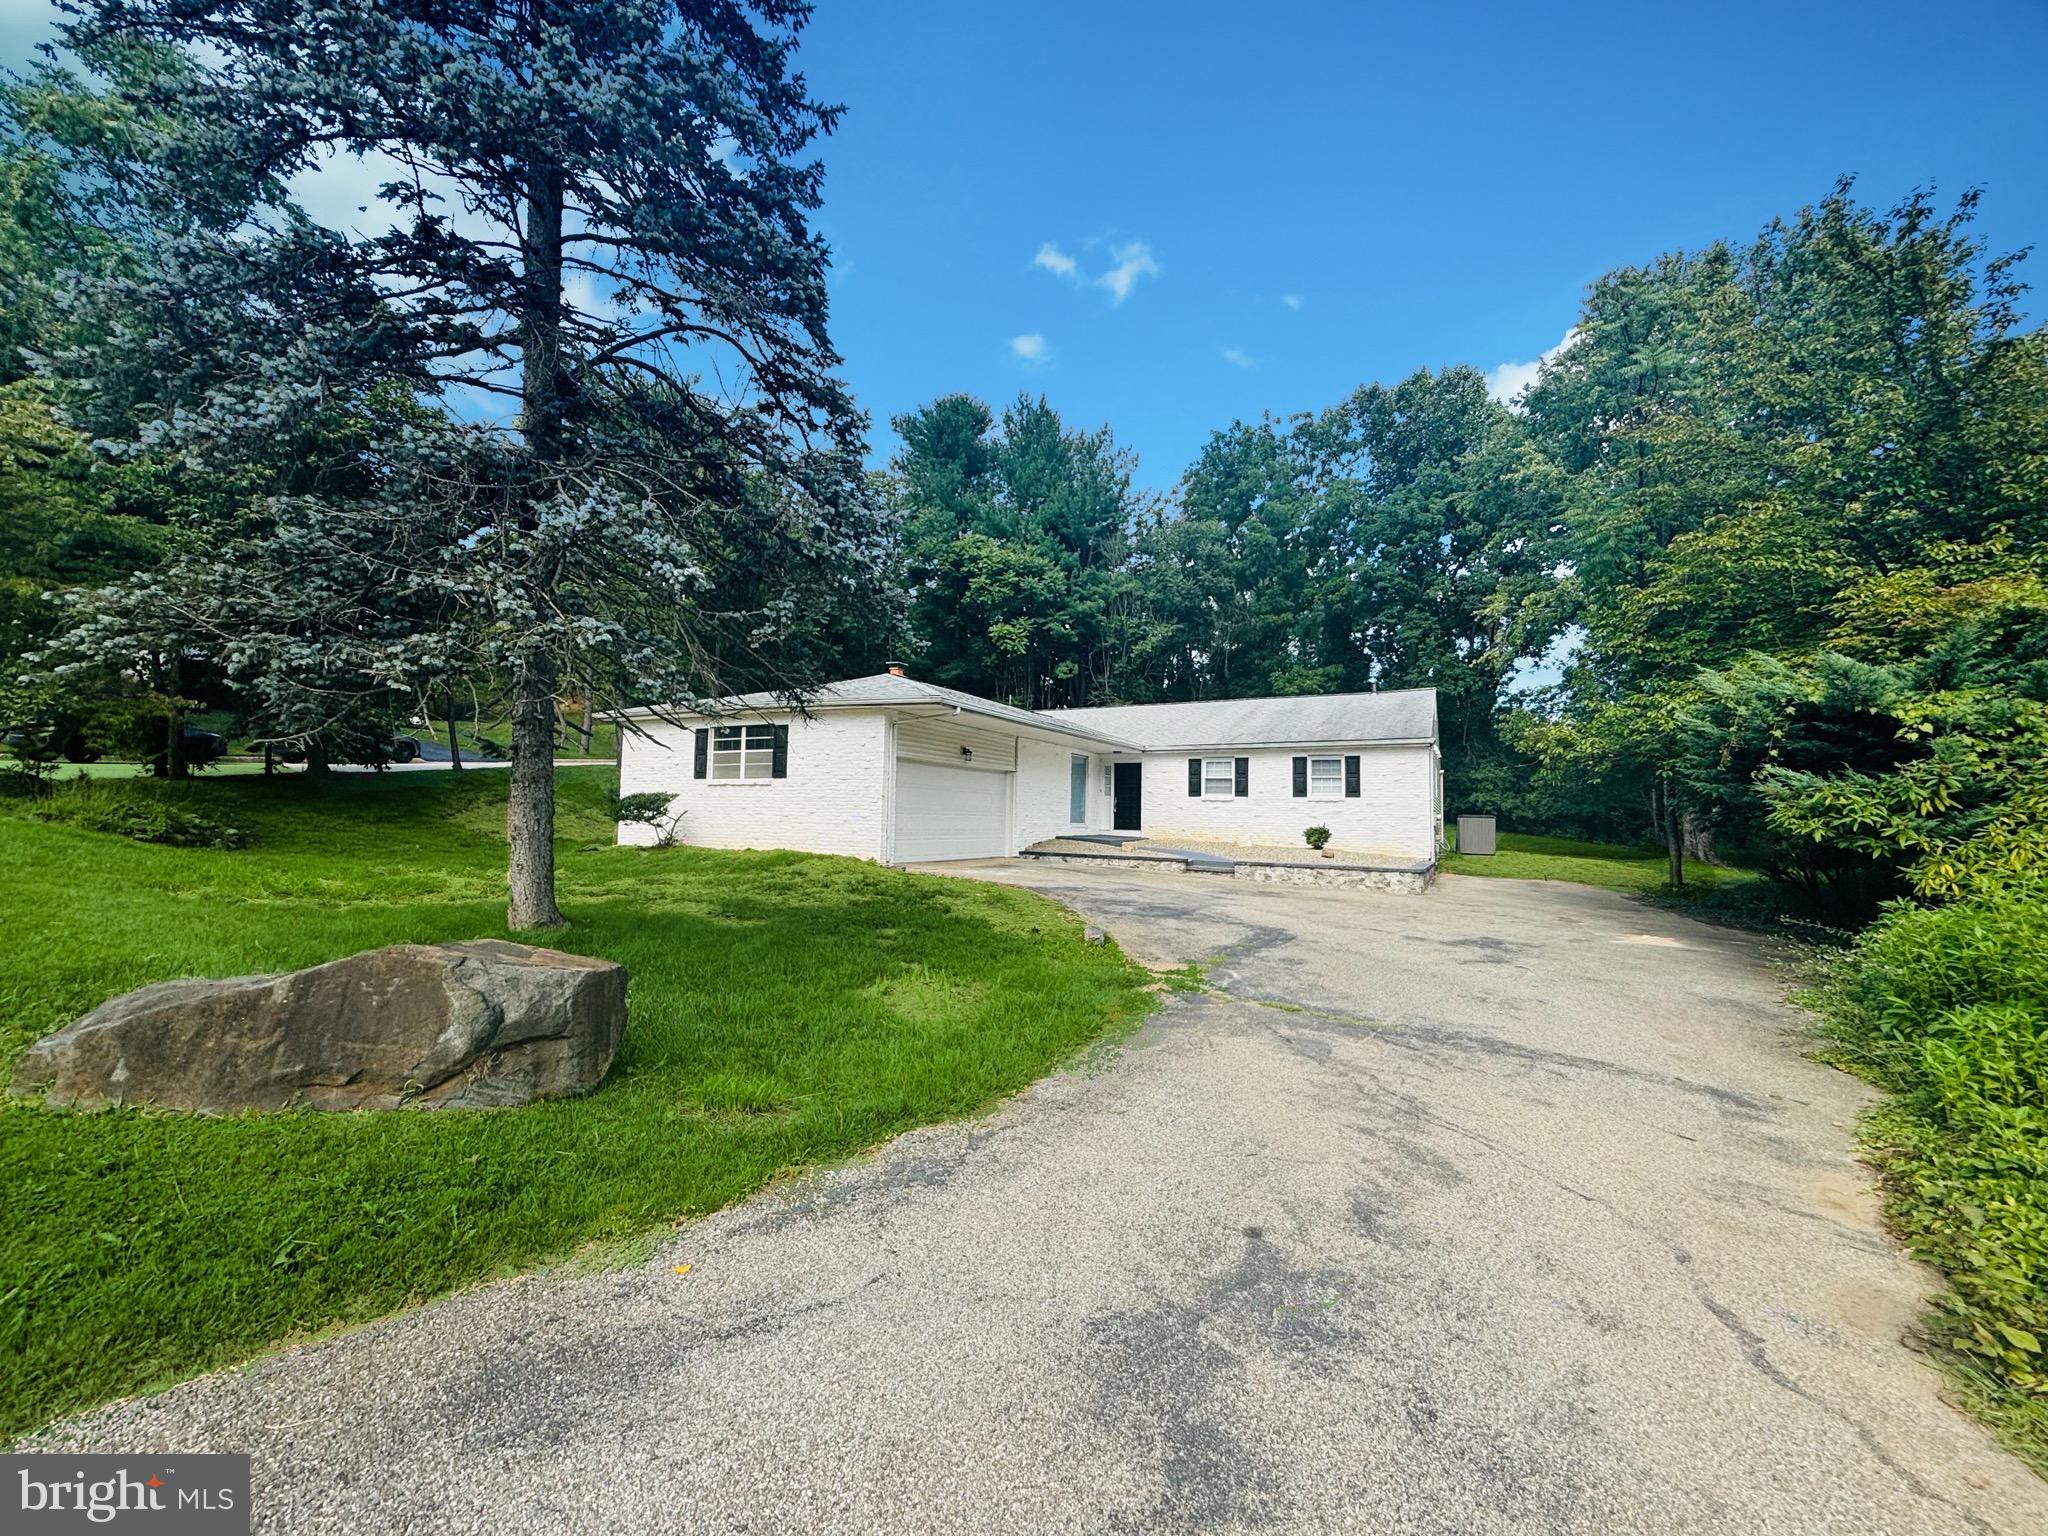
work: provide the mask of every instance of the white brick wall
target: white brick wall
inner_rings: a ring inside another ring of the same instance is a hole
[[[670,813],[682,812],[676,840],[685,844],[727,848],[792,849],[882,859],[893,791],[889,720],[880,714],[831,711],[806,720],[786,714],[751,715],[748,720],[790,724],[786,779],[723,781],[693,778],[694,742],[689,727],[644,721],[654,739],[625,736],[622,747],[620,794],[660,791],[674,794]],[[622,824],[618,841],[643,846],[656,841],[653,827]]]
[[[660,790],[675,795],[671,812],[681,812],[677,842],[713,847],[802,849],[879,860],[891,857],[896,728],[886,714],[834,711],[806,720],[783,713],[753,717],[791,725],[787,778],[733,782],[693,778],[693,742],[689,728],[649,722],[653,740],[627,736],[622,747],[621,794]],[[1343,854],[1408,862],[1433,858],[1436,844],[1435,757],[1430,747],[1361,747],[1361,795],[1356,798],[1293,798],[1291,749],[1209,754],[1250,757],[1249,795],[1208,800],[1187,795],[1187,753],[1155,753],[1144,757],[1143,835],[1164,841],[1178,835],[1238,843],[1301,846],[1303,829],[1318,823],[1332,828],[1332,847]],[[1108,831],[1113,809],[1103,783],[1107,754],[1088,753],[1088,815],[1080,827],[1069,819],[1069,746],[1020,739],[1012,798],[1011,850],[1079,830]],[[656,840],[653,828],[622,825],[620,842],[645,845]]]
[[[1432,858],[1435,851],[1433,752],[1426,746],[1366,746],[1351,750],[1362,759],[1358,798],[1295,798],[1292,793],[1292,749],[1261,749],[1203,755],[1250,757],[1248,796],[1241,798],[1196,798],[1188,795],[1187,754],[1148,754],[1144,759],[1143,832],[1148,838],[1169,839],[1175,834],[1244,843],[1306,847],[1301,834],[1312,824],[1331,828],[1331,848],[1358,856],[1381,856],[1405,862]],[[1336,751],[1308,755],[1347,755]]]
[[[1017,848],[1076,831],[1107,830],[1111,813],[1103,787],[1103,757],[1087,753],[1089,784],[1086,822],[1077,825],[1070,818],[1070,762],[1076,751],[1068,747],[1021,739],[1018,746],[1018,770],[1014,798],[1013,833]]]

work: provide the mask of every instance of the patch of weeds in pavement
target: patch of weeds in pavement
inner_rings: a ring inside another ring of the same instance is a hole
[[[1202,993],[1212,990],[1207,978],[1205,968],[1198,963],[1191,962],[1180,967],[1155,972],[1158,983],[1168,993]]]
[[[1267,999],[1250,999],[1258,1006],[1276,1011],[1294,1014],[1305,1014],[1311,1011],[1302,1005],[1289,1002]]]
[[[586,1275],[638,1268],[650,1262],[662,1243],[674,1229],[670,1227],[651,1227],[597,1239],[578,1248],[560,1266],[571,1275]]]

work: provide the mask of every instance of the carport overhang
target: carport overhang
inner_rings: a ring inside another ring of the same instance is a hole
[[[930,704],[886,706],[886,712],[897,720],[932,720],[958,718],[973,721],[979,726],[1026,739],[1072,748],[1085,749],[1101,755],[1135,757],[1143,755],[1145,749],[1127,741],[1077,728],[1021,721],[1008,714],[974,710],[964,706],[934,702]]]
[[[752,719],[765,720],[791,714],[876,713],[898,720],[932,720],[958,718],[1025,739],[1086,749],[1103,755],[1142,756],[1148,750],[1137,744],[1099,732],[1033,719],[1019,719],[1019,713],[1000,708],[980,709],[938,700],[914,703],[882,703],[866,700],[839,702],[816,699],[800,710],[794,705],[779,709],[754,706],[726,711],[667,711],[646,707],[614,711],[605,716],[615,722],[657,720],[678,723],[694,722],[727,723]]]

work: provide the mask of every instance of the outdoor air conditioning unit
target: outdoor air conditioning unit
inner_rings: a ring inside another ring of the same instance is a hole
[[[1457,818],[1457,852],[1464,855],[1492,856],[1496,854],[1496,817],[1488,815],[1462,815]]]

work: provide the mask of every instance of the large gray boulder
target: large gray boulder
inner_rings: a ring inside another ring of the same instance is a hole
[[[158,983],[115,998],[82,1019],[35,1042],[18,1066],[9,1091],[17,1095],[43,1094],[51,1107],[90,1109],[127,1105],[220,1114],[303,1105],[322,1110],[409,1107],[490,1107],[583,1093],[602,1080],[623,1037],[627,973],[616,963],[503,941],[392,946],[287,974]]]

